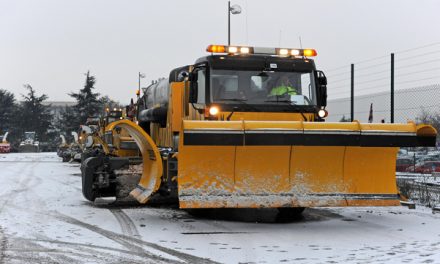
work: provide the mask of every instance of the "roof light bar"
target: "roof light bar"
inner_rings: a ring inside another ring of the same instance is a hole
[[[213,53],[224,53],[226,52],[226,48],[225,47],[227,46],[219,45],[210,45],[207,47],[207,51]]]
[[[316,50],[312,49],[304,49],[303,51],[303,55],[307,57],[316,56],[317,54]]]
[[[275,51],[276,51],[276,55],[283,57],[293,56],[296,57],[296,56],[303,57],[309,57],[316,56],[317,54],[316,50],[312,49],[294,49],[280,48],[276,48]]]
[[[300,56],[300,50],[296,49],[292,49],[291,51],[290,49],[290,55],[295,56]]]
[[[238,52],[238,47],[232,46],[231,46],[227,47],[228,54],[229,53],[233,53],[234,54]]]
[[[206,50],[207,51],[213,53],[219,53],[238,54],[249,54],[253,53],[253,49],[251,47],[241,46],[234,46],[216,45],[209,45]]]
[[[254,47],[238,46],[214,45],[209,45],[206,50],[207,52],[216,53],[224,53],[237,55],[256,54],[265,54],[278,56],[283,57],[310,57],[317,56],[316,50],[312,49],[300,49],[278,48]]]
[[[240,53],[245,54],[249,54],[250,52],[250,48],[248,47],[241,47],[240,49]]]

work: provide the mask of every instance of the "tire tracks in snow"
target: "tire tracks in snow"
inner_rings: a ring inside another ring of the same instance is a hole
[[[138,231],[136,226],[127,214],[120,209],[109,209],[112,214],[114,215],[120,226],[123,234],[127,236],[131,236],[140,237],[140,235]]]
[[[37,163],[33,162],[32,161],[31,165],[26,167],[24,171],[21,171],[20,175],[24,175],[24,177],[20,177],[18,180],[14,180],[14,183],[17,185],[16,188],[13,187],[5,193],[1,195],[0,194],[0,199],[4,199],[3,203],[0,206],[0,214],[1,214],[5,207],[11,200],[15,198],[17,194],[27,191],[29,189],[29,185],[30,181],[33,176],[33,171]]]
[[[67,256],[67,254],[81,256],[81,254],[74,254],[74,252],[70,252],[62,250],[50,248],[45,247],[41,245],[30,240],[22,239],[13,239],[8,247],[6,251],[9,253],[5,257],[8,263],[12,260],[16,260],[25,263],[38,263],[36,262],[45,263],[79,263],[79,261],[73,257]]]
[[[167,254],[180,259],[188,263],[207,263],[205,264],[219,263],[207,259],[184,253],[168,248],[158,245],[154,243],[148,242],[135,238],[109,231],[101,228],[78,220],[69,216],[62,214],[56,211],[52,216],[59,220],[87,229],[91,231],[99,234],[120,244],[130,250],[134,248],[136,252],[145,254],[144,256],[149,258],[152,260],[168,263],[182,263],[182,262],[164,258],[144,251],[141,246],[146,246],[155,250],[160,251]]]
[[[32,185],[34,187],[40,184],[40,181],[34,182],[35,180],[34,168],[39,164],[35,161],[29,161],[29,166],[26,166],[23,171],[20,169],[17,173],[21,176],[13,180],[12,185],[13,187],[8,190],[5,194],[0,195],[0,199],[3,200],[0,206],[0,214],[4,211],[5,207],[10,206],[12,201],[17,198],[18,195],[22,194],[26,194],[26,191],[33,190],[30,187],[32,182],[36,183]],[[0,225],[0,264],[7,263],[4,261],[10,257],[6,253],[9,247],[8,239],[4,231]]]
[[[0,225],[0,264],[6,263],[4,261],[5,257],[5,253],[7,246],[7,242],[6,237],[4,233],[3,229]]]
[[[92,256],[98,260],[103,261],[106,263],[112,262],[117,263],[121,262],[136,263],[145,263],[145,255],[142,253],[137,253],[127,249],[121,249],[112,247],[102,246],[90,244],[86,244],[74,242],[69,242],[57,240],[52,240],[48,238],[46,239],[34,239],[35,242],[53,244],[59,246],[67,246],[73,249],[84,253],[85,252],[89,253],[91,256],[82,257],[90,261]],[[139,261],[136,261],[132,256],[139,257]],[[131,257],[128,261],[123,255]],[[121,254],[119,256],[112,254],[108,252]],[[75,256],[79,255],[79,253],[76,253]]]
[[[119,263],[123,262],[132,263],[145,263],[140,256],[139,260],[133,259],[133,255],[139,256],[130,251],[110,247],[96,246],[89,244],[85,244],[70,242],[66,242],[43,237],[43,238],[32,239],[24,238],[15,238],[14,241],[18,246],[12,246],[7,250],[12,253],[7,259],[16,259],[18,254],[14,254],[17,252],[22,260],[26,259],[28,264],[40,261],[45,258],[44,254],[48,256],[57,263],[84,263],[84,261],[96,263]],[[40,244],[47,244],[55,246],[55,248],[50,246],[48,247]],[[39,254],[37,259],[34,254]],[[23,244],[26,245],[23,250]]]

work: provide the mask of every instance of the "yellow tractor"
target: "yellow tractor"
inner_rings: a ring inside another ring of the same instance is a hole
[[[110,126],[126,129],[141,150],[143,162],[142,177],[129,194],[143,204],[157,196],[175,195],[181,208],[297,208],[324,206],[388,206],[399,205],[399,194],[396,186],[395,167],[398,147],[435,146],[437,132],[431,125],[417,125],[413,122],[402,124],[369,123],[365,124],[358,122],[334,123],[326,122],[327,81],[323,72],[316,69],[314,61],[310,58],[318,54],[312,49],[263,48],[258,47],[211,45],[206,49],[210,54],[197,60],[194,64],[172,70],[168,79],[162,79],[143,89],[143,95],[137,103],[137,121],[121,120],[114,122]],[[89,185],[83,187],[94,195],[85,198],[92,200],[97,197],[116,196],[117,182],[110,170],[87,175]],[[109,159],[107,167],[112,167],[113,162]]]
[[[104,117],[89,117],[87,120],[85,125],[81,125],[80,140],[84,148],[84,152],[88,152],[89,150],[100,149],[105,155],[120,156],[139,156],[140,154],[136,144],[127,131],[118,127],[109,126],[111,123],[124,118],[124,111],[120,108],[116,108],[112,109],[106,108],[105,115]]]
[[[118,186],[125,185],[131,180],[137,183],[141,176],[141,170],[138,165],[141,163],[140,152],[134,140],[124,128],[111,125],[116,121],[127,118],[122,108],[113,108],[115,109],[106,108],[105,117],[92,117],[88,118],[86,124],[81,126],[81,132],[80,141],[82,142],[83,150],[81,157],[81,167],[83,187],[83,193],[85,197],[90,197],[90,200],[94,200],[96,197],[92,192],[88,192],[88,189],[83,186],[88,186],[90,177],[86,177],[86,175],[91,175],[103,170],[109,169],[110,171],[118,181]],[[113,167],[106,167],[105,164],[111,158]],[[124,194],[118,195],[125,197],[129,193],[124,187]],[[127,180],[126,171],[129,171]],[[114,184],[110,185],[112,189]],[[122,171],[119,173],[115,170]],[[103,190],[101,184],[101,191]]]

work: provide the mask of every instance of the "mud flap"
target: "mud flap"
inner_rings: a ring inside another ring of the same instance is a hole
[[[106,127],[106,130],[112,130],[116,127],[120,127],[126,129],[132,138],[133,138],[140,150],[142,155],[143,167],[142,176],[136,188],[130,192],[130,195],[136,199],[140,203],[146,203],[154,192],[155,192],[159,189],[163,172],[162,161],[159,150],[149,135],[138,125],[128,120],[118,120],[120,121],[113,122]]]
[[[431,146],[435,144],[436,132],[434,128],[425,125],[417,126],[413,123],[403,124],[361,124],[357,122],[347,123],[324,123],[284,121],[188,121],[184,120],[179,146],[179,169],[178,176],[179,202],[181,208],[260,207],[303,207],[326,206],[382,206],[399,205],[399,200],[395,176],[395,164],[397,151],[400,146]]]

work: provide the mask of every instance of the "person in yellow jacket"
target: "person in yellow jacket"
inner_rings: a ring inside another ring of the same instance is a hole
[[[269,96],[274,96],[291,95],[296,95],[298,94],[296,90],[291,83],[288,77],[286,76],[282,76],[279,81],[277,86],[273,87],[269,94]]]

